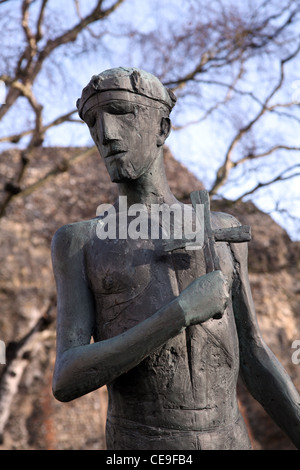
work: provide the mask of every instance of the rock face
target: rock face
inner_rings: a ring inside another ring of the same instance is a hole
[[[50,242],[55,231],[64,224],[94,217],[98,205],[107,202],[113,202],[117,195],[116,188],[110,181],[105,168],[97,153],[91,151],[88,156],[70,167],[68,171],[62,172],[29,195],[15,199],[0,222],[1,242],[0,302],[2,306],[0,320],[0,338],[7,346],[7,365],[0,365],[0,425],[1,449],[105,449],[105,439],[104,435],[107,398],[105,387],[73,402],[62,404],[53,399],[51,388],[52,373],[55,357],[55,329],[56,295],[50,256]],[[292,342],[300,337],[299,306],[300,300],[299,243],[291,242],[285,231],[268,216],[249,203],[231,208],[220,203],[213,203],[213,210],[221,210],[235,215],[241,222],[252,226],[253,239],[249,246],[249,265],[250,279],[260,327],[267,343],[282,363],[300,391],[300,365],[292,363]],[[290,442],[240,384],[239,393],[241,408],[249,427],[254,449],[295,449]],[[32,166],[27,171],[24,186],[29,186],[56,167],[61,170],[66,167],[65,160],[84,153],[86,149],[47,148],[38,150],[33,156]],[[179,163],[175,161],[166,148],[165,154],[166,170],[171,189],[178,199],[189,202],[188,197],[192,190],[203,189],[202,184]],[[1,188],[4,182],[9,182],[20,156],[19,151],[6,151],[0,157]],[[14,386],[17,393],[11,394]]]

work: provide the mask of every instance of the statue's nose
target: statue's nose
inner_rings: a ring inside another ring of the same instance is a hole
[[[111,116],[107,113],[104,113],[102,120],[102,135],[103,135],[102,139],[102,143],[105,145],[115,140],[119,140],[120,137],[118,131],[116,124],[114,121],[113,116]]]

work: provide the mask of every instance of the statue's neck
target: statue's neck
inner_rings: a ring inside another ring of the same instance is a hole
[[[157,158],[150,169],[137,179],[124,183],[118,183],[119,196],[127,196],[127,202],[128,206],[139,203],[148,206],[152,204],[160,204],[165,203],[170,205],[176,202],[176,198],[171,191],[168,183],[162,158]]]

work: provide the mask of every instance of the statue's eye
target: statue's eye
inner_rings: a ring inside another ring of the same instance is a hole
[[[134,119],[135,117],[135,116],[134,112],[126,112],[128,113],[124,113],[124,115],[126,118],[126,119],[130,121]]]
[[[114,115],[130,115],[134,116],[135,114],[135,108],[133,104],[124,102],[122,103],[110,103],[110,104],[106,109],[107,112]]]

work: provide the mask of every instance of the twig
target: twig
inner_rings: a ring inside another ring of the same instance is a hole
[[[27,188],[21,189],[18,184],[13,184],[6,186],[8,194],[1,207],[0,208],[0,218],[4,216],[7,207],[10,202],[20,197],[24,197],[29,195],[59,174],[68,171],[69,167],[86,158],[94,153],[96,148],[95,145],[84,152],[75,155],[69,159],[65,159],[54,168],[50,171],[42,178],[29,186]],[[19,176],[19,180],[21,179]]]
[[[37,344],[36,334],[47,329],[52,320],[50,313],[54,305],[54,297],[50,301],[46,311],[38,320],[32,329],[17,343],[10,343],[7,348],[7,358],[8,362],[1,377],[0,386],[0,445],[3,441],[3,433],[11,413],[12,405],[14,398],[18,391],[20,382],[24,372],[29,362],[31,354],[32,354]]]

